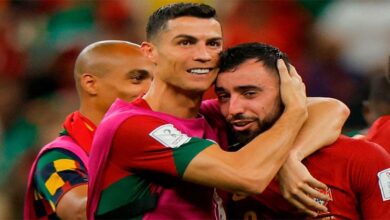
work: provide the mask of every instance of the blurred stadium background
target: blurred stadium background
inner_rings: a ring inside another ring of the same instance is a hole
[[[165,4],[180,1],[160,0],[0,0],[0,219],[22,219],[23,198],[27,172],[36,152],[60,131],[62,121],[66,115],[77,108],[78,102],[73,83],[73,64],[80,50],[86,45],[99,40],[110,39],[126,40],[141,44],[147,19],[152,11]],[[351,108],[351,115],[344,129],[345,133],[357,131],[367,126],[362,116],[362,102],[367,96],[369,79],[373,76],[386,72],[390,53],[390,1],[386,0],[207,0],[191,2],[201,2],[209,4],[216,8],[223,27],[225,48],[244,42],[253,41],[265,42],[278,47],[287,53],[306,83],[308,96],[325,96],[340,99]],[[213,97],[213,93],[208,91],[206,97]]]

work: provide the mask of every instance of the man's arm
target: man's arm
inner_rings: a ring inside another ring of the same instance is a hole
[[[52,149],[41,156],[38,161],[34,176],[35,188],[42,196],[46,200],[56,206],[55,209],[56,215],[63,219],[86,219],[87,184],[87,171],[81,160],[73,153],[64,149]]]
[[[337,100],[329,98],[308,98],[308,108],[309,116],[297,137],[294,148],[290,153],[286,162],[282,167],[278,174],[278,178],[282,194],[287,200],[301,210],[311,215],[315,215],[316,211],[326,211],[325,207],[315,202],[312,198],[319,198],[325,200],[328,198],[313,188],[326,189],[326,185],[323,184],[310,175],[306,168],[300,161],[322,147],[331,144],[337,139],[341,132],[342,127],[349,114],[349,110],[345,104]]]
[[[308,106],[308,118],[300,131],[294,144],[294,148],[290,154],[293,155],[300,161],[319,149],[336,141],[340,134],[343,126],[350,113],[349,108],[345,104],[338,100],[330,98],[312,97],[307,98]]]
[[[87,198],[88,186],[87,184],[83,184],[73,188],[64,194],[62,198],[58,201],[56,212],[57,212],[57,216],[61,218],[62,219],[87,219],[86,212]]]
[[[300,77],[293,68],[290,76],[284,63],[280,60],[278,66],[281,79],[281,96],[285,106],[285,111],[276,123],[271,128],[254,139],[244,147],[236,152],[226,152],[222,150],[216,145],[212,146],[198,154],[189,164],[183,176],[184,179],[193,182],[225,189],[234,192],[241,194],[246,194],[261,193],[273,178],[284,162],[293,144],[297,134],[307,117],[305,89]]]

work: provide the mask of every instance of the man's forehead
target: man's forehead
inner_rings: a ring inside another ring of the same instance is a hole
[[[204,33],[210,33],[210,31],[215,34],[221,35],[222,31],[220,23],[215,19],[213,18],[201,18],[189,16],[182,16],[184,17],[180,17],[172,19],[168,21],[167,22],[165,26],[165,31],[194,31],[200,28],[201,32]]]
[[[217,86],[227,83],[235,87],[244,86],[259,86],[265,82],[269,83],[274,81],[277,82],[277,79],[270,69],[265,67],[263,62],[255,59],[249,59],[236,67],[232,69],[218,74],[216,82]]]

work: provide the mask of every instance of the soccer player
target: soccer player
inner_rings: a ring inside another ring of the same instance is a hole
[[[261,193],[278,171],[292,148],[296,136],[307,117],[305,89],[300,77],[295,71],[288,72],[287,68],[282,60],[278,60],[278,69],[281,75],[281,97],[285,107],[279,119],[270,130],[255,138],[240,151],[232,153],[224,151],[215,142],[224,144],[216,127],[211,127],[200,112],[202,96],[216,78],[219,54],[222,50],[222,36],[220,23],[216,19],[214,9],[204,4],[180,3],[162,7],[152,14],[147,24],[147,41],[140,46],[155,65],[154,79],[146,95],[129,104],[121,101],[114,102],[96,132],[90,160],[90,173],[88,209],[88,217],[101,219],[130,218],[173,219],[201,219],[224,218],[225,214],[219,197],[213,189],[201,186],[216,187],[244,195]],[[318,147],[333,142],[339,131],[327,127],[323,134],[314,136],[310,146]],[[334,122],[324,115],[319,117],[330,124]]]
[[[67,117],[63,125],[64,129],[60,136],[45,146],[40,152],[31,168],[25,204],[24,217],[28,219],[48,218],[53,219],[59,218],[64,219],[86,219],[86,213],[88,170],[88,156],[91,149],[92,140],[96,127],[113,101],[118,98],[130,101],[148,90],[152,77],[153,64],[142,54],[139,45],[123,41],[99,41],[88,46],[79,54],[75,65],[74,76],[80,100],[80,109],[72,113]]]
[[[371,126],[368,131],[366,135],[366,139],[379,144],[386,149],[386,151],[390,153],[390,89],[390,77],[385,75],[381,75],[373,78],[371,83],[369,99],[363,103],[366,111],[364,111],[366,119]]]
[[[331,219],[390,219],[390,177],[390,158],[383,148],[378,145],[365,141],[341,136],[336,142],[317,151],[303,162],[312,175],[330,188],[322,192],[330,197],[330,201],[317,199],[316,201],[326,206],[328,211],[318,213],[318,217],[327,217]],[[278,74],[277,61],[280,57],[286,59],[284,54],[274,47],[258,43],[249,43],[236,46],[222,53],[220,61],[220,72],[216,80],[215,89],[220,105],[221,112],[235,135],[239,144],[233,145],[240,150],[244,149],[243,145],[251,141],[257,134],[267,132],[277,121],[283,111],[283,104],[280,91],[281,79]],[[272,182],[268,188],[260,195],[229,203],[229,213],[231,218],[246,219],[288,219],[305,218],[285,201],[279,191],[276,183]],[[267,145],[257,147],[267,149]],[[290,172],[282,168],[281,172]],[[294,164],[301,167],[305,169],[301,164]],[[321,130],[317,130],[320,135]],[[307,123],[311,123],[308,119]]]

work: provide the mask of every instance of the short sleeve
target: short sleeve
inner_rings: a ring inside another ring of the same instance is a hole
[[[111,152],[111,161],[115,163],[120,167],[132,172],[147,171],[156,172],[181,177],[184,173],[188,165],[197,154],[215,143],[205,139],[195,138],[188,135],[177,129],[174,125],[156,117],[146,116],[134,116],[129,118],[120,125],[114,136]]]
[[[88,176],[87,171],[84,165],[80,159],[74,154],[68,150],[60,149],[52,149],[41,156],[38,161],[36,170],[34,176],[35,187],[38,192],[47,200],[52,204],[56,205],[62,196],[68,191],[74,187],[79,185],[88,183]]]

